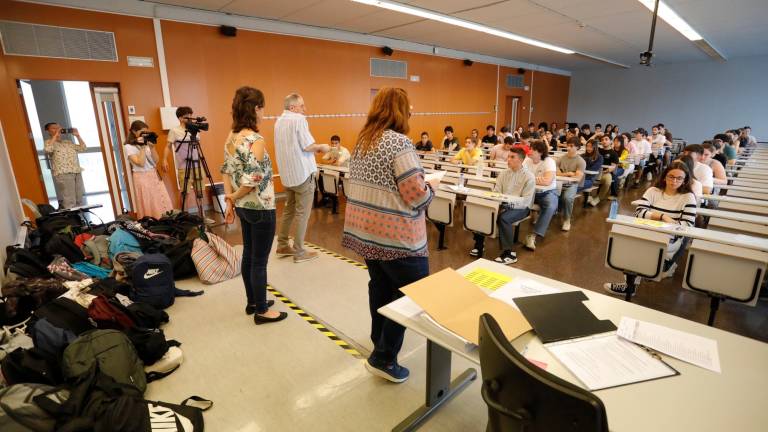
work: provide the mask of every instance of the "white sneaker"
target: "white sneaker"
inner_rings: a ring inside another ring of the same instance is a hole
[[[599,203],[601,201],[599,197],[589,197],[588,202],[592,207],[596,207]]]
[[[678,266],[676,262],[672,264],[672,265],[668,270],[664,272],[663,277],[664,278],[673,278]]]
[[[621,283],[605,283],[603,286],[605,290],[612,294],[622,296],[626,295],[627,290],[629,285],[625,282]],[[635,296],[637,288],[637,284],[635,287],[635,291],[633,291],[632,296]]]
[[[536,235],[534,234],[528,234],[526,238],[525,247],[530,250],[534,250],[536,249],[536,245],[535,243],[536,239]]]
[[[648,181],[652,181],[653,178],[652,173],[648,172],[646,176],[646,178]]]
[[[568,232],[566,231],[570,231],[571,227],[571,222],[570,220],[566,220],[563,224],[562,226],[562,230]]]

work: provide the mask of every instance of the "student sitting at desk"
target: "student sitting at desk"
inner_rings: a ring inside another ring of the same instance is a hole
[[[445,135],[442,141],[442,149],[446,150],[451,151],[455,150],[458,146],[458,139],[454,135],[454,130],[451,125],[447,125],[444,130]]]
[[[616,151],[613,150],[612,139],[606,134],[600,137],[600,146],[599,151],[603,159],[602,164],[606,166],[605,170],[599,177],[600,189],[597,197],[589,197],[588,202],[591,206],[596,206],[601,200],[605,200],[613,188],[614,180],[614,173],[620,168],[619,163],[619,157]],[[620,172],[623,173],[623,168]]]
[[[697,180],[695,174],[691,174],[691,191],[694,195],[698,201],[701,197],[703,193],[702,183]],[[682,155],[677,160],[685,164],[688,169],[690,173],[694,173],[695,163],[693,159],[690,155]]]
[[[695,221],[697,208],[696,199],[690,189],[691,175],[687,166],[679,161],[673,161],[659,178],[655,186],[646,190],[635,211],[635,216],[639,218],[648,219],[686,227],[692,227]],[[664,265],[664,277],[672,277],[677,267],[676,262],[685,250],[685,237],[675,236],[671,240],[667,248]],[[626,295],[627,283],[605,283],[604,288],[610,293],[620,295]],[[636,285],[638,284],[641,278],[637,278]]]
[[[534,226],[534,232],[527,235],[526,240],[525,247],[531,250],[536,250],[536,240],[537,236],[543,238],[546,234],[552,217],[557,209],[558,204],[556,174],[557,169],[555,161],[549,157],[548,147],[542,140],[536,140],[531,143],[531,152],[529,157],[524,161],[524,165],[535,177],[536,185],[540,186],[541,190],[536,192],[534,201],[540,208],[538,218]]]
[[[585,160],[586,166],[586,171],[590,171],[597,172],[597,174],[586,174],[581,189],[591,188],[596,178],[597,179],[602,172],[602,167],[604,159],[598,148],[597,139],[589,140],[585,147],[585,153],[580,156]]]
[[[460,150],[452,159],[452,163],[456,164],[459,163],[466,165],[473,165],[482,158],[482,151],[476,147],[476,141],[469,137],[465,137],[465,147]]]
[[[330,139],[330,151],[326,153],[322,156],[322,160],[331,165],[349,167],[350,154],[349,150],[340,145],[341,138],[337,135],[333,135]]]
[[[716,149],[715,145],[710,142],[704,142],[702,145],[703,151],[700,160],[701,164],[708,166],[712,170],[713,176],[713,185],[726,185],[728,181],[727,180],[725,169],[721,162],[715,159]]]
[[[580,146],[580,139],[573,137],[566,144],[567,153],[560,158],[558,162],[558,175],[575,179],[573,182],[564,182],[560,197],[560,206],[563,211],[563,218],[562,231],[569,231],[571,227],[571,218],[574,200],[577,193],[583,187],[585,176],[586,162],[578,153]]]
[[[492,161],[501,161],[506,162],[509,156],[514,143],[514,138],[510,136],[506,136],[503,141],[503,143],[498,144],[493,147],[490,152],[489,159]]]
[[[421,133],[421,139],[417,142],[415,147],[417,151],[428,152],[434,152],[432,143],[429,139],[429,134],[425,131]]]
[[[530,142],[533,137],[532,134],[526,131],[521,134],[520,141],[513,145],[513,148],[521,148],[526,154],[526,156],[531,156],[531,150]]]
[[[690,155],[693,159],[695,163],[693,172],[693,176],[702,183],[704,193],[709,195],[714,187],[714,177],[712,168],[701,162],[702,156],[704,149],[701,144],[689,144],[684,149],[684,154]]]
[[[498,138],[495,131],[495,126],[491,125],[488,125],[486,129],[487,133],[482,139],[482,143],[486,143],[495,145],[499,143]]]

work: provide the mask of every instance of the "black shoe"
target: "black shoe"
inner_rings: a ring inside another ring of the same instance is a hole
[[[255,313],[255,306],[253,305],[247,305],[245,309],[245,313],[248,315],[251,315]],[[274,304],[274,300],[268,300],[267,302],[267,306],[268,308],[273,306]]]
[[[254,315],[254,321],[256,325],[258,325],[276,322],[284,320],[289,315],[285,312],[280,312],[278,317],[273,318],[269,318],[258,315]]]

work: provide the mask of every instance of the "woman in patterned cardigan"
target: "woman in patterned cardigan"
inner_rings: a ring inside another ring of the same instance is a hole
[[[424,173],[412,142],[406,135],[409,130],[410,104],[405,90],[394,88],[382,88],[374,99],[364,127],[360,133],[350,161],[350,173],[346,188],[347,200],[344,231],[342,244],[365,258],[369,274],[369,304],[372,321],[371,337],[375,348],[365,365],[369,371],[392,382],[405,382],[410,372],[397,363],[397,355],[402,345],[405,328],[379,314],[376,310],[402,296],[398,289],[429,275],[426,227],[424,211],[432,199],[437,184],[431,185],[424,181]]]

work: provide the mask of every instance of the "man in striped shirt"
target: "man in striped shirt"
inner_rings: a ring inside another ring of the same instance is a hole
[[[295,263],[307,261],[318,257],[317,252],[304,250],[304,239],[314,199],[315,187],[315,174],[317,170],[315,159],[315,152],[326,153],[330,151],[329,144],[317,144],[310,132],[305,114],[306,108],[303,98],[299,94],[293,93],[284,98],[284,111],[275,124],[275,149],[280,177],[287,196],[278,233],[278,243],[276,253],[278,257],[292,256]],[[295,218],[297,226],[292,247],[289,242],[289,234]]]

